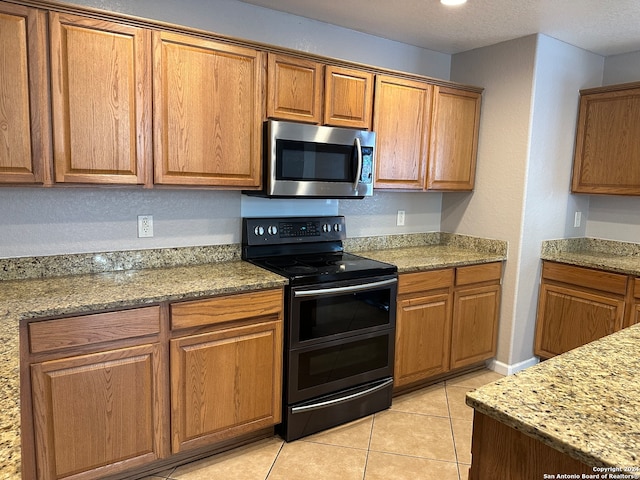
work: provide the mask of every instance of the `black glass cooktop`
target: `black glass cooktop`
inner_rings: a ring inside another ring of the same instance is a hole
[[[308,283],[334,281],[394,274],[398,269],[393,265],[344,252],[333,252],[329,253],[318,253],[280,256],[253,259],[249,260],[255,264],[290,279],[290,283]]]

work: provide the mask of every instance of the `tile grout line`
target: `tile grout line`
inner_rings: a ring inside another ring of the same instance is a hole
[[[283,449],[285,443],[284,438],[277,453],[275,456],[273,461],[265,477],[265,480],[268,480],[269,477],[272,472],[276,462]]]
[[[458,474],[458,479],[461,480],[460,465],[459,466],[458,450],[456,445],[455,436],[452,419],[448,393],[447,388],[447,383],[445,380],[444,385],[444,391],[447,404],[447,408],[449,415],[449,421],[451,432],[456,463],[456,466]]]
[[[371,449],[371,445],[373,434],[374,427],[377,414],[375,412],[372,416],[371,428],[369,434],[369,440],[367,446],[367,451],[365,459],[365,463],[363,473],[362,479],[365,480],[368,462]]]

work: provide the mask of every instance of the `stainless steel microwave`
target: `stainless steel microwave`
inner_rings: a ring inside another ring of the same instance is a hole
[[[246,190],[245,194],[272,197],[358,198],[373,195],[373,178],[375,159],[375,133],[370,131],[269,120],[265,123],[263,183],[263,191],[254,192]]]

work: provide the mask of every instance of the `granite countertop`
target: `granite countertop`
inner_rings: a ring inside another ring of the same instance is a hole
[[[588,238],[574,238],[570,239],[544,241],[542,245],[541,258],[545,260],[625,274],[629,275],[640,276],[640,244],[634,243]]]
[[[439,233],[435,241],[429,237],[421,244],[409,243],[403,243],[398,241],[386,243],[382,249],[380,245],[362,242],[357,245],[352,245],[349,250],[359,255],[396,265],[399,273],[406,273],[468,265],[487,263],[507,260],[507,242],[445,233]]]
[[[640,357],[640,323],[568,352],[468,393],[465,402],[478,411],[590,466],[629,468],[636,475],[640,474]]]
[[[168,301],[172,301],[254,290],[280,287],[286,284],[286,279],[239,260],[212,264],[109,272],[22,280],[0,281],[0,386],[2,394],[2,409],[0,413],[0,479],[20,479],[20,465],[19,340],[18,327],[20,320],[71,314],[82,314],[102,310],[132,308]]]
[[[3,407],[0,413],[0,479],[20,479],[19,334],[18,326],[21,320],[138,307],[169,301],[175,301],[284,286],[286,279],[240,260],[240,245],[208,246],[126,252],[113,252],[13,259],[0,259],[0,386],[3,398]],[[507,242],[435,232],[434,233],[399,235],[345,240],[345,250],[397,265],[400,273],[506,260]]]

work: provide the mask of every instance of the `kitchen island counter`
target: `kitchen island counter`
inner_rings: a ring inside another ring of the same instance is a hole
[[[480,388],[467,394],[466,401],[476,412],[518,431],[587,466],[589,470],[601,476],[592,478],[617,478],[613,476],[605,477],[597,467],[610,467],[617,474],[626,468],[635,475],[640,475],[640,367],[640,325],[635,325]],[[472,474],[482,462],[475,445],[480,443],[474,422],[474,438]],[[533,460],[531,455],[525,454],[518,461]],[[548,474],[569,473],[547,471]]]

